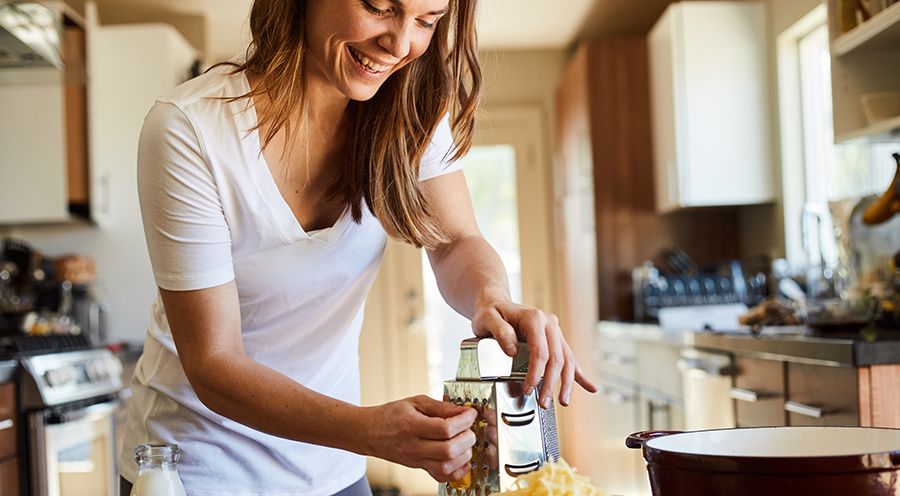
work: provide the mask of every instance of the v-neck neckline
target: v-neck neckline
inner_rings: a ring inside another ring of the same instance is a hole
[[[304,240],[310,240],[322,243],[326,245],[331,245],[338,240],[348,227],[351,219],[349,206],[345,206],[341,213],[332,226],[310,231],[306,231],[286,200],[280,190],[262,151],[262,141],[257,127],[258,117],[255,104],[252,98],[248,96],[246,106],[239,113],[243,118],[244,123],[242,131],[246,133],[246,138],[251,139],[248,149],[253,156],[248,158],[252,165],[255,179],[262,199],[266,204],[273,216],[274,220],[286,241],[293,242]],[[240,80],[242,87],[241,94],[247,94],[252,90],[245,70],[240,72]]]

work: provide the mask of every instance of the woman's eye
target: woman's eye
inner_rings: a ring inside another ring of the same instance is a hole
[[[362,3],[367,10],[373,14],[379,16],[385,16],[390,13],[390,9],[383,10],[378,8],[367,0],[362,0]]]
[[[424,21],[419,21],[421,26],[427,29],[432,30],[435,28],[436,24],[437,23],[431,23]]]

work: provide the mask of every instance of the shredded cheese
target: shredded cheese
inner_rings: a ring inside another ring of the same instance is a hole
[[[555,463],[546,463],[540,469],[518,477],[509,491],[498,493],[494,496],[603,496],[603,492],[591,485],[588,477],[577,474],[575,470],[561,459]]]

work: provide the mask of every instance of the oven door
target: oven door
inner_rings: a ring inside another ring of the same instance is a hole
[[[115,496],[117,488],[115,417],[121,406],[119,400],[111,400],[91,405],[62,410],[48,410],[28,413],[29,435],[29,464],[31,496]]]

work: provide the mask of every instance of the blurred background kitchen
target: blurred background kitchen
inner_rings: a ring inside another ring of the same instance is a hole
[[[890,0],[634,1],[626,0],[482,0],[479,30],[485,85],[476,143],[464,165],[481,227],[506,263],[516,299],[555,312],[583,367],[603,385],[598,395],[577,394],[570,408],[558,410],[563,456],[602,489],[626,496],[650,494],[639,452],[625,449],[624,438],[636,430],[768,425],[852,425],[900,427],[900,179],[900,37],[900,3]],[[0,427],[0,495],[112,495],[116,433],[124,421],[119,404],[143,339],[155,293],[136,197],[135,156],[141,121],[157,96],[219,61],[240,55],[248,42],[247,21],[250,0],[0,1]],[[422,252],[392,242],[370,297],[361,347],[364,403],[373,404],[424,392],[440,398],[443,381],[454,377],[460,340],[471,333],[468,323],[443,304]],[[381,494],[434,494],[436,485],[426,474],[372,459],[368,478]]]

